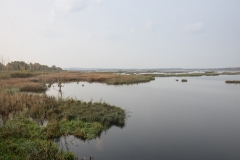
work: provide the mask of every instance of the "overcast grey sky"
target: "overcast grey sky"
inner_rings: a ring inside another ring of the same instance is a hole
[[[37,62],[48,65],[56,65],[62,67],[101,68],[174,68],[178,67],[182,68],[235,67],[240,66],[240,0],[0,0],[0,55],[11,61],[20,60],[27,62]]]

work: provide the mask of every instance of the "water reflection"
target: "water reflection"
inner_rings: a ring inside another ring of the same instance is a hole
[[[240,101],[239,97],[240,89],[240,84],[225,84],[225,80],[239,80],[240,76],[232,76],[202,77],[187,77],[188,82],[184,83],[175,81],[176,77],[157,78],[153,82],[136,85],[122,86],[111,86],[103,84],[95,83],[90,84],[85,82],[65,84],[62,90],[62,97],[74,97],[86,101],[96,101],[103,100],[109,103],[131,111],[130,115],[123,129],[113,126],[107,132],[103,132],[100,137],[90,141],[83,141],[70,136],[66,137],[66,142],[71,141],[68,145],[68,149],[80,157],[95,155],[95,159],[101,160],[144,159],[239,159],[240,155],[238,149],[240,146],[240,141],[239,137],[240,131]],[[58,94],[55,90],[51,89],[47,94],[54,95]]]

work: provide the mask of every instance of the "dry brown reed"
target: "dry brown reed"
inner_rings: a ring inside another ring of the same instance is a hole
[[[0,82],[0,88],[12,87],[21,89],[20,90],[20,91],[29,92],[43,92],[47,90],[47,87],[44,85],[47,83],[49,84],[61,82],[61,83],[76,82],[83,81],[92,82],[96,82],[105,83],[113,85],[126,84],[131,84],[147,82],[154,80],[154,77],[147,75],[149,76],[143,75],[121,75],[110,73],[103,73],[91,72],[93,73],[75,72],[63,71],[61,72],[56,72],[45,74],[33,74],[36,76],[32,76],[23,78],[15,78],[1,79]]]

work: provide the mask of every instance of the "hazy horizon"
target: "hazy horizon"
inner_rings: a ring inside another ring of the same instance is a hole
[[[28,63],[35,62],[50,66],[55,65],[62,68],[119,68],[126,69],[133,68],[137,69],[158,68],[220,68],[239,67],[240,52],[240,9],[239,11],[240,1],[236,0],[227,1],[225,0],[195,1],[185,0],[179,1],[175,0],[163,1],[149,0],[151,1],[137,0],[128,1],[120,0],[115,1],[105,0],[37,0],[33,1],[29,0],[24,1],[12,0],[0,0],[0,55],[9,61],[24,61]]]

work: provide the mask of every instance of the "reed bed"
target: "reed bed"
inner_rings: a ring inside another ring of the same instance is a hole
[[[35,73],[28,77],[28,76],[17,76],[15,75],[19,75],[14,72],[12,74],[14,73],[14,78],[4,78],[0,79],[0,88],[19,88],[20,91],[27,92],[44,92],[48,89],[47,88],[45,84],[61,83],[76,82],[83,81],[90,82],[94,82],[105,83],[111,85],[133,84],[139,83],[143,83],[151,81],[155,79],[153,76],[137,75],[119,75],[111,73],[95,73],[73,72],[63,71],[61,72],[54,72],[48,73],[50,72],[43,74]],[[6,76],[1,73],[0,72],[0,77],[3,77]]]
[[[43,81],[47,83],[51,83],[58,82],[58,80],[59,80],[64,83],[67,82],[79,81],[94,82],[106,83],[111,85],[126,84],[132,84],[139,83],[148,82],[155,79],[151,76],[139,75],[121,75],[110,73],[100,73],[94,72],[90,73],[78,72],[59,72],[57,73],[49,74],[42,76],[40,76],[40,75],[30,79],[28,79],[35,82],[42,81]]]

